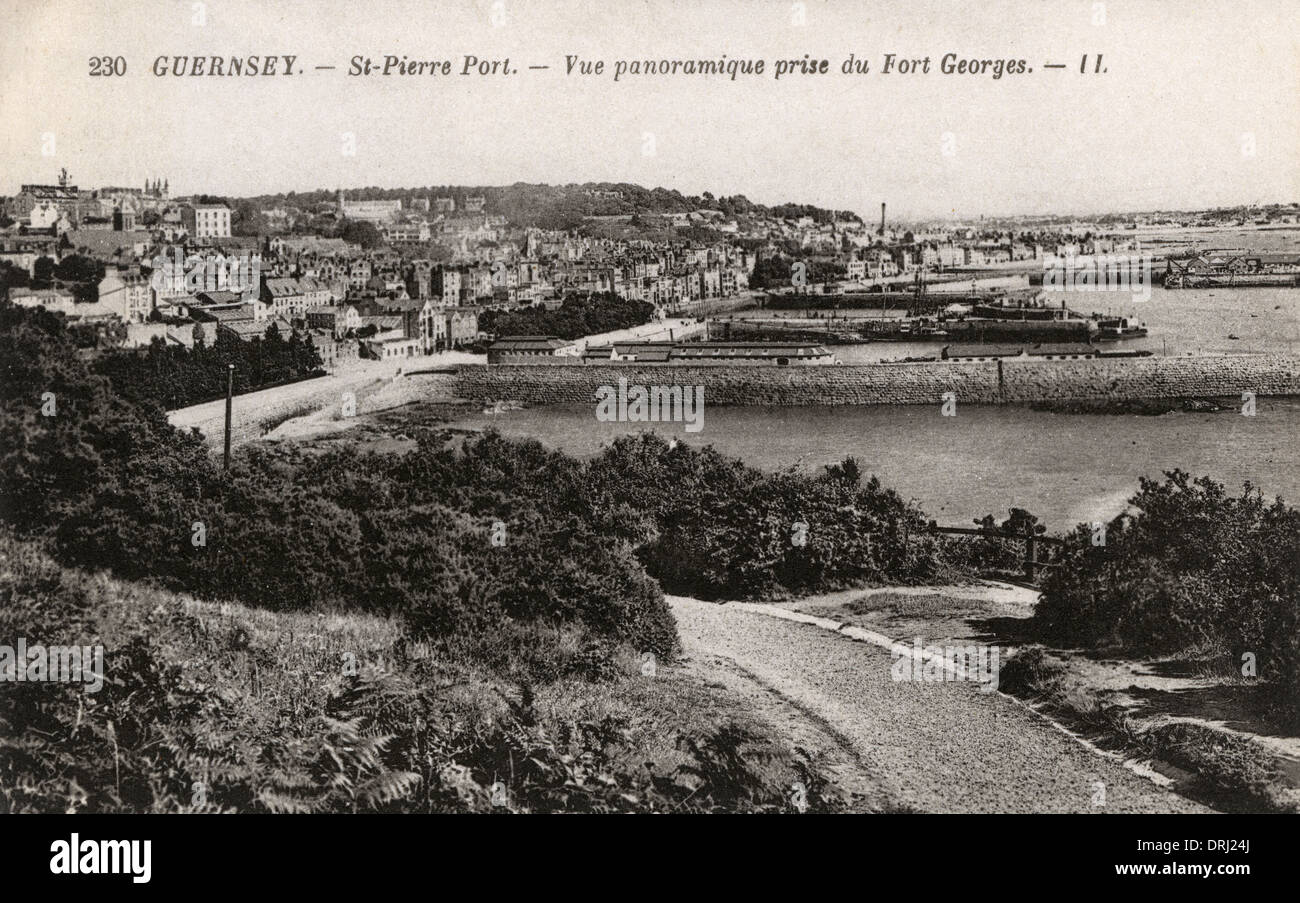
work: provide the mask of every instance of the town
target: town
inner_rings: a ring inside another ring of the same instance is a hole
[[[226,339],[262,340],[269,330],[310,343],[326,372],[363,360],[406,360],[454,351],[487,354],[487,363],[537,363],[538,355],[566,362],[640,360],[783,364],[832,362],[820,344],[845,338],[830,331],[836,307],[906,307],[894,317],[852,320],[851,341],[915,339],[1031,343],[1030,354],[1091,357],[1092,342],[1146,333],[1135,324],[1033,309],[1032,294],[985,286],[1042,284],[1041,272],[1065,258],[1139,253],[1137,229],[1297,223],[1297,205],[1180,215],[1152,214],[1090,221],[995,220],[936,224],[889,223],[883,202],[878,223],[852,213],[802,205],[760,206],[741,196],[719,198],[615,184],[320,192],[249,199],[172,195],[168,179],[151,178],[138,187],[77,187],[64,170],[53,184],[27,184],[4,202],[0,228],[0,288],[12,303],[64,313],[100,349],[143,349],[156,342],[179,348]],[[1258,273],[1264,284],[1296,284],[1297,255],[1191,256],[1169,261],[1170,284],[1196,283],[1201,268],[1238,281]],[[580,327],[554,328],[566,303],[597,309],[605,328],[590,343]],[[1012,352],[953,345],[940,359],[993,359]],[[965,295],[940,293],[945,286],[965,290]]]

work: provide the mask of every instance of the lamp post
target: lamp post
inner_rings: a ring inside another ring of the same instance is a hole
[[[231,440],[232,400],[233,392],[233,379],[234,363],[229,363],[228,370],[227,393],[226,397],[223,466],[223,470],[228,470],[230,462]]]

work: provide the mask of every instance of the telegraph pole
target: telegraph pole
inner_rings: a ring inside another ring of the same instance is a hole
[[[230,363],[228,367],[228,376],[225,412],[224,449],[223,462],[223,469],[228,471],[230,462],[231,440],[231,428],[234,364]]]

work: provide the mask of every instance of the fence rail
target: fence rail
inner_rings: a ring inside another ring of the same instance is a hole
[[[992,529],[968,527],[950,527],[940,526],[932,520],[929,525],[929,532],[937,534],[966,535],[1025,542],[1025,556],[1023,562],[1025,578],[1028,583],[1034,583],[1039,568],[1055,566],[1054,562],[1037,561],[1035,554],[1037,544],[1065,546],[1067,541],[1059,538],[1043,536],[1032,532],[1032,528],[1027,529],[1023,534]]]

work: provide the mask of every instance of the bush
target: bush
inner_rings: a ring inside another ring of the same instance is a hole
[[[402,615],[425,634],[492,631],[505,619],[554,625],[575,623],[618,642],[668,658],[676,649],[675,625],[659,590],[618,535],[593,527],[580,486],[582,465],[533,443],[513,443],[494,436],[449,451],[443,434],[428,434],[417,450],[405,455],[369,455],[350,449],[319,455],[250,449],[224,477],[217,473],[200,438],[174,431],[154,404],[116,394],[79,359],[59,317],[6,305],[0,311],[0,347],[10,372],[0,391],[0,518],[27,534],[47,536],[63,560],[204,595],[281,609],[358,609]],[[57,414],[41,414],[44,393],[55,394]]]
[[[673,592],[708,598],[767,598],[802,592],[818,592],[870,583],[922,583],[934,578],[945,566],[936,540],[926,532],[924,516],[873,478],[862,485],[859,464],[851,458],[815,477],[789,471],[767,475],[707,447],[702,450],[667,441],[653,432],[619,438],[585,469],[592,510],[618,512],[623,520],[611,529],[627,531],[648,571]]]
[[[1061,689],[1066,670],[1061,662],[1048,656],[1045,649],[1039,645],[1030,645],[1020,649],[1003,663],[999,671],[999,689],[1011,695],[1030,697],[1050,697]]]
[[[1219,646],[1239,662],[1248,654],[1255,656],[1258,676],[1268,683],[1272,703],[1281,710],[1300,716],[1300,513],[1277,500],[1266,506],[1259,491],[1248,483],[1239,496],[1229,496],[1221,484],[1176,470],[1167,473],[1163,483],[1143,478],[1140,492],[1129,501],[1134,513],[1121,515],[1107,526],[1104,545],[1093,545],[1091,528],[1082,524],[1069,538],[1059,566],[1049,573],[1034,620],[1042,635],[1056,642],[1092,646],[1115,645],[1140,653],[1164,654],[1195,646]]]

